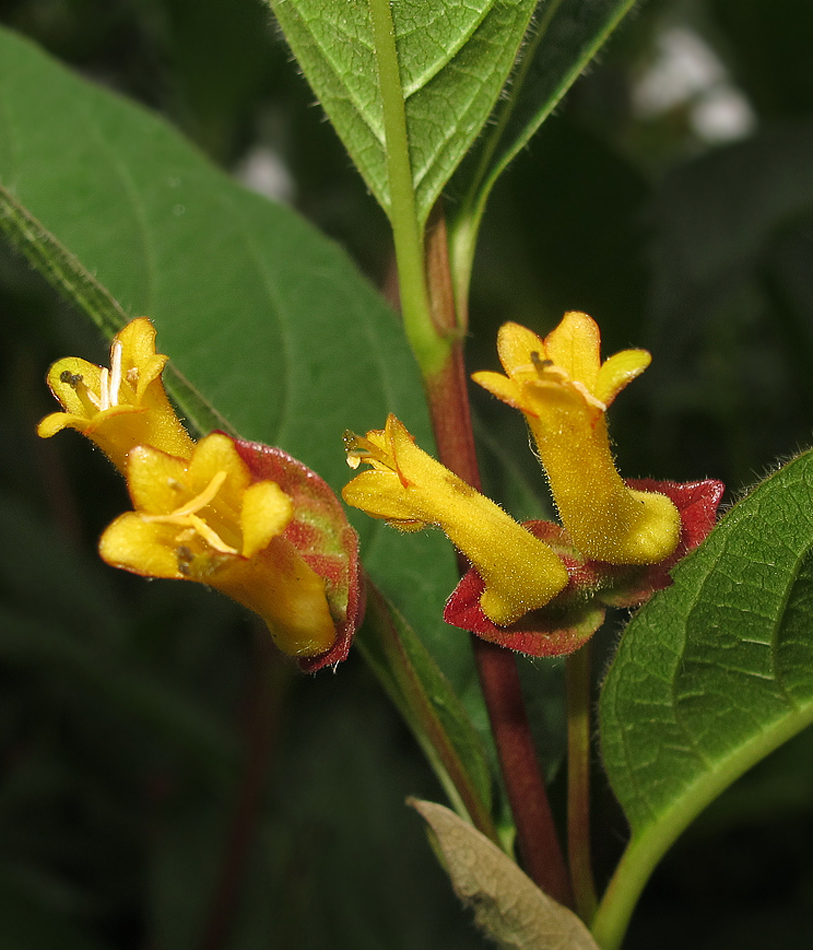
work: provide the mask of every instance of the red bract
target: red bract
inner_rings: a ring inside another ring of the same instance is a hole
[[[448,600],[444,612],[445,621],[507,648],[533,656],[554,656],[572,653],[590,639],[603,621],[606,606],[629,607],[642,605],[655,591],[671,585],[669,571],[688,552],[699,545],[715,524],[717,510],[724,491],[722,482],[710,479],[688,483],[648,480],[628,480],[628,486],[639,491],[658,492],[670,498],[680,512],[681,534],[677,548],[669,557],[654,565],[614,565],[581,557],[562,527],[547,521],[525,522],[526,528],[553,548],[569,572],[568,586],[545,607],[528,613],[516,623],[503,627],[497,626],[484,615],[478,604],[484,585],[475,568],[468,571]]]
[[[282,536],[293,545],[312,569],[324,579],[327,598],[336,627],[337,637],[331,648],[318,656],[299,658],[297,662],[304,671],[313,672],[326,666],[334,665],[346,659],[356,630],[362,621],[364,609],[364,593],[358,553],[358,539],[333,491],[319,475],[281,449],[250,441],[234,439],[238,453],[256,479],[275,481],[294,502],[294,515]]]

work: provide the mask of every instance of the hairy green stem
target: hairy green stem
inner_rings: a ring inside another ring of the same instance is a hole
[[[589,642],[566,658],[568,761],[568,854],[577,913],[588,926],[595,915],[597,903],[592,867],[590,839],[590,701],[591,685],[590,646]]]
[[[423,232],[417,213],[404,100],[390,0],[368,0],[371,13],[383,114],[390,198],[389,217],[392,226],[399,280],[400,303],[406,334],[424,376],[430,376],[437,372],[447,357],[449,344],[433,324],[426,280]]]

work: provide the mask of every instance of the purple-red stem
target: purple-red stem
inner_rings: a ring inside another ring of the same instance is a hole
[[[474,653],[506,789],[516,825],[519,850],[526,870],[540,888],[562,904],[573,906],[572,890],[533,742],[515,659],[509,650],[473,637]],[[431,219],[427,234],[427,274],[434,319],[438,330],[452,341],[449,357],[439,372],[424,382],[440,461],[478,491],[481,486],[473,435],[462,344],[463,332],[457,324],[449,265],[445,225],[439,213]],[[469,567],[464,558],[460,559],[462,571]]]
[[[544,782],[538,762],[525,706],[521,693],[515,659],[509,650],[475,637],[474,651],[508,796],[514,817],[520,853],[525,870],[543,891],[564,905],[573,906],[571,885],[552,815]]]

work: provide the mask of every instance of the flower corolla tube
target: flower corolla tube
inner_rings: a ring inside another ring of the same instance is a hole
[[[567,571],[552,549],[516,522],[504,511],[418,447],[408,430],[394,415],[389,415],[384,430],[371,430],[363,437],[349,433],[345,436],[349,464],[355,469],[363,462],[370,466],[345,486],[342,495],[347,503],[404,531],[419,530],[428,526],[440,527],[456,547],[475,566],[485,585],[480,600],[481,609],[493,622],[501,625],[510,624],[528,612],[549,603],[568,583]]]
[[[605,411],[621,390],[648,367],[651,357],[644,349],[622,350],[602,363],[600,353],[600,333],[597,324],[586,314],[571,311],[545,339],[515,323],[506,323],[498,333],[498,353],[506,374],[479,372],[472,375],[475,381],[500,399],[523,412],[532,434],[562,522],[576,548],[584,557],[617,565],[656,564],[671,555],[680,541],[681,517],[674,503],[662,493],[638,490],[627,485],[616,470],[609,442]]]

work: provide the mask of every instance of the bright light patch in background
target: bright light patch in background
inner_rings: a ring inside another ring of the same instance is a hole
[[[284,203],[289,203],[293,201],[295,188],[293,179],[287,167],[277,152],[266,145],[256,145],[247,152],[234,171],[235,177],[250,189],[270,199]]]
[[[694,31],[685,27],[668,27],[656,40],[657,52],[654,62],[633,87],[633,104],[636,114],[642,118],[654,118],[679,107],[687,109],[692,130],[700,139],[709,143],[724,142],[742,138],[751,133],[756,125],[756,117],[746,97],[732,82],[724,65],[710,46]]]

